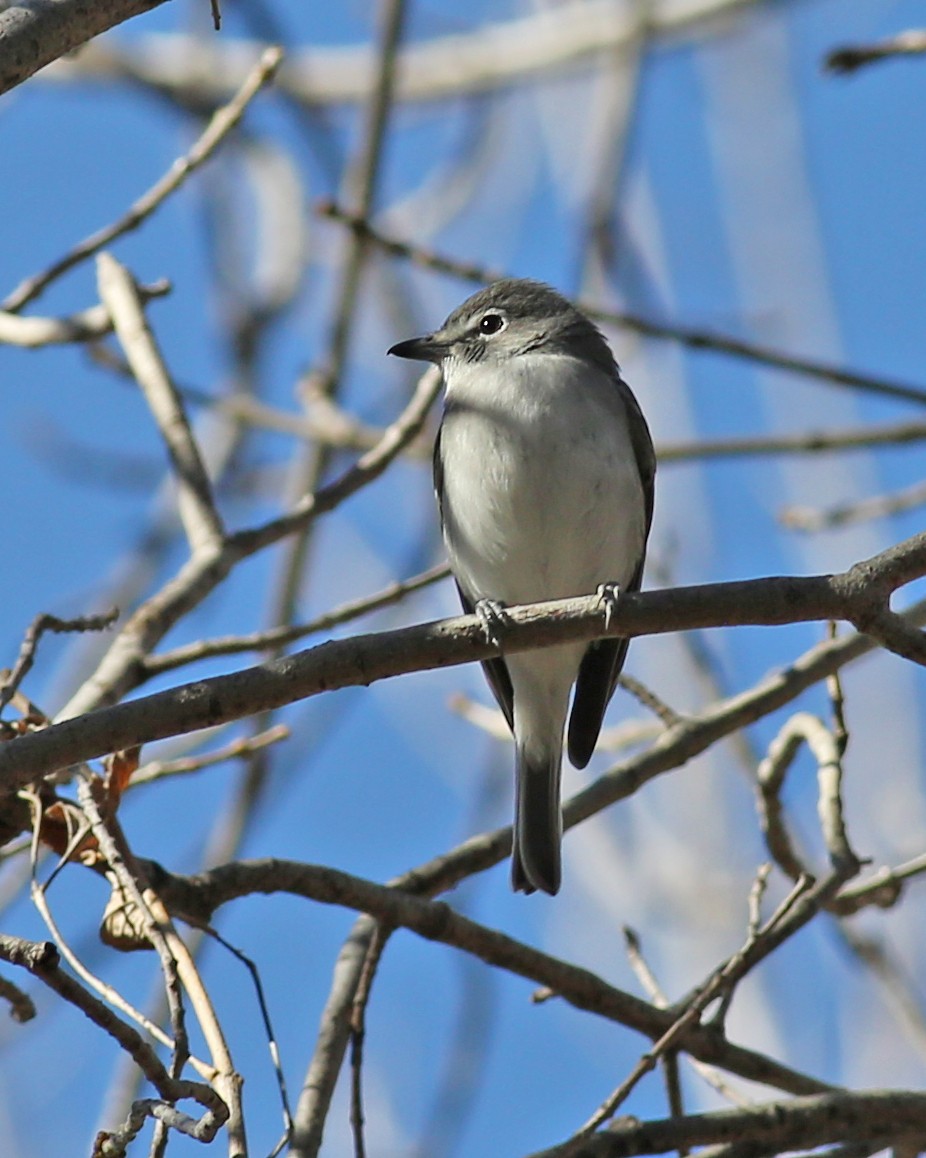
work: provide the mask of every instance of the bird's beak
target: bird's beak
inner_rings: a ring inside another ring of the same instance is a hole
[[[410,339],[393,345],[386,353],[407,359],[427,361],[439,364],[448,352],[449,344],[438,333]]]

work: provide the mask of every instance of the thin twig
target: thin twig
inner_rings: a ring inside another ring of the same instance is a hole
[[[170,169],[115,222],[91,235],[41,273],[25,280],[2,302],[2,309],[15,313],[37,297],[51,282],[76,265],[97,253],[117,238],[135,229],[163,203],[169,195],[176,191],[194,171],[204,163],[238,123],[251,100],[274,75],[282,59],[282,50],[276,46],[265,49],[233,98],[213,115],[207,127],[189,151],[173,163]]]
[[[630,312],[605,309],[593,302],[579,302],[583,311],[602,322],[629,329],[648,337],[673,341],[693,350],[709,350],[842,386],[926,404],[926,389],[850,370],[811,359],[801,358],[728,335],[673,323],[662,323]],[[371,225],[365,216],[349,212],[331,202],[323,202],[317,207],[320,214],[345,224],[369,242],[391,254],[440,272],[451,274],[465,280],[486,284],[503,276],[499,272],[465,262],[459,262],[385,235]]]
[[[114,1038],[131,1057],[166,1102],[189,1098],[198,1102],[205,1112],[198,1122],[186,1115],[163,1113],[159,1108],[164,1104],[148,1101],[134,1105],[130,1122],[114,1133],[105,1132],[98,1136],[95,1153],[117,1156],[125,1153],[125,1144],[138,1133],[146,1117],[167,1118],[173,1127],[203,1142],[211,1141],[228,1117],[227,1107],[209,1085],[177,1078],[169,1074],[153,1049],[136,1030],[121,1020],[101,1001],[60,969],[58,951],[52,943],[27,942],[21,938],[0,934],[0,957],[27,970]]]
[[[786,938],[796,932],[813,914],[814,910],[807,913],[804,920],[798,923],[791,919],[799,900],[808,895],[812,882],[807,878],[802,878],[776,912],[756,935],[750,933],[741,949],[716,970],[684,1005],[672,1025],[641,1058],[628,1076],[573,1137],[577,1141],[586,1139],[616,1112],[643,1077],[655,1067],[657,1061],[680,1044],[689,1028],[699,1022],[701,1015],[713,1001],[731,991],[753,966]]]
[[[114,817],[104,815],[97,803],[91,782],[83,776],[78,781],[79,797],[104,856],[119,882],[146,920],[145,930],[160,957],[175,1043],[171,1075],[177,1078],[189,1055],[181,990],[186,991],[207,1045],[215,1071],[214,1083],[228,1109],[229,1158],[247,1158],[247,1146],[241,1100],[241,1079],[235,1069],[214,1007],[191,955],[158,895],[147,882],[141,884],[139,870]]]
[[[860,500],[823,509],[799,506],[787,506],[780,511],[778,518],[781,525],[790,530],[813,532],[844,526],[859,522],[888,517],[911,510],[926,504],[926,483],[919,482],[895,492],[867,497]]]
[[[281,647],[310,635],[331,629],[401,601],[406,596],[442,580],[450,574],[448,564],[440,564],[407,580],[394,582],[375,594],[347,602],[306,623],[270,629],[245,635],[230,636],[195,642],[149,658],[143,664],[145,677],[150,678],[203,659]]]
[[[133,788],[165,778],[187,775],[215,765],[235,759],[288,738],[290,731],[288,725],[278,724],[258,734],[240,737],[220,749],[194,756],[177,758],[172,760],[152,760],[141,766],[131,779],[129,787]]]
[[[351,1010],[351,1109],[350,1116],[354,1145],[354,1158],[365,1158],[364,1119],[362,1087],[363,1061],[366,1027],[366,1012],[376,972],[392,932],[392,928],[378,922],[366,955]]]
[[[628,926],[624,926],[623,931],[628,961],[649,998],[657,1008],[666,1009],[670,1004],[643,954],[642,947],[638,934]],[[750,1100],[736,1090],[721,1074],[718,1067],[706,1063],[685,1053],[685,1057],[689,1065],[704,1081],[729,1102],[741,1106],[750,1104]],[[758,933],[758,925],[754,930]]]
[[[745,436],[717,439],[699,439],[691,442],[665,443],[657,445],[657,457],[660,465],[704,459],[787,454],[816,454],[894,445],[901,446],[926,440],[926,424],[915,421],[857,428],[848,430],[820,431],[774,436]]]
[[[55,633],[74,633],[103,631],[112,626],[119,614],[118,608],[114,608],[99,615],[83,616],[71,619],[62,619],[49,613],[41,613],[37,615],[25,633],[14,668],[0,686],[0,712],[11,701],[23,680],[33,666],[38,645],[43,634],[47,631]]]
[[[280,1097],[283,1121],[283,1134],[279,1142],[269,1154],[267,1158],[275,1158],[292,1137],[293,1124],[286,1083],[281,1061],[277,1039],[271,1020],[270,1011],[265,995],[258,968],[253,960],[219,934],[214,928],[205,925],[203,932],[221,945],[245,966],[250,974],[267,1039],[267,1043]]]

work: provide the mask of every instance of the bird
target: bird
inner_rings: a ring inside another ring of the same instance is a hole
[[[647,422],[600,329],[565,297],[547,284],[529,279],[507,278],[493,282],[464,301],[435,332],[392,345],[388,354],[437,364],[444,380],[444,406],[433,455],[433,476],[444,543],[464,611],[481,615],[492,639],[508,606],[597,593],[606,601],[640,589],[654,502],[655,455]],[[562,816],[560,790],[564,737],[571,764],[583,769],[590,761],[627,652],[627,638],[605,638],[490,658],[482,663],[484,674],[515,740],[515,796],[511,880],[515,892],[557,894],[561,883]]]

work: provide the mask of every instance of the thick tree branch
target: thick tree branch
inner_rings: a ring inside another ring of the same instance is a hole
[[[0,10],[0,94],[5,93],[32,75],[39,69],[120,23],[157,7],[164,0],[95,0],[94,4],[81,0],[21,0]]]
[[[332,642],[235,673],[200,681],[60,722],[40,732],[13,739],[0,749],[0,784],[11,793],[49,772],[120,749],[221,724],[330,690],[370,683],[408,672],[454,666],[499,655],[499,648],[486,640],[484,626],[478,616],[467,616]],[[575,640],[591,640],[609,635],[629,637],[731,625],[774,625],[813,621],[847,620],[915,663],[926,663],[926,636],[884,609],[892,591],[926,572],[926,532],[836,575],[769,578],[624,595],[606,623],[600,599],[591,596],[509,609],[503,647],[508,653]]]
[[[259,893],[288,893],[323,903],[342,905],[371,914],[387,925],[407,928],[425,939],[456,947],[492,965],[550,988],[575,1007],[615,1021],[655,1040],[674,1025],[678,1011],[660,1009],[609,984],[589,971],[555,958],[457,913],[444,903],[416,897],[394,885],[380,885],[328,867],[269,858],[227,864],[190,878],[176,877],[160,869],[155,883],[161,898],[179,915],[195,922],[207,922],[218,907],[238,898]],[[794,1092],[819,1091],[833,1087],[742,1047],[733,1045],[714,1029],[695,1026],[684,1036],[684,1048],[700,1059],[719,1065],[744,1077]]]
[[[532,1158],[630,1158],[637,1155],[658,1154],[687,1147],[749,1142],[748,1150],[737,1149],[736,1153],[761,1155],[808,1149],[839,1142],[882,1142],[921,1139],[926,1131],[926,1094],[884,1090],[856,1092],[834,1092],[696,1115],[642,1122],[633,1117],[625,1118],[576,1149],[568,1144],[536,1153]]]

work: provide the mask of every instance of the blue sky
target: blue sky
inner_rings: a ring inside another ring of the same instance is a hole
[[[610,205],[615,257],[605,268],[589,258],[582,216],[601,151],[601,108],[610,91],[594,69],[487,98],[403,107],[392,120],[376,202],[378,222],[402,238],[654,317],[713,329],[924,387],[922,326],[926,61],[889,61],[844,78],[823,73],[820,59],[834,46],[883,38],[923,21],[923,5],[912,0],[784,0],[747,6],[707,32],[653,44],[640,62],[620,173]],[[241,855],[301,858],[383,880],[485,828],[508,822],[511,754],[447,708],[455,692],[490,702],[476,668],[412,676],[295,705],[285,714],[294,738],[276,751],[269,789],[250,824]],[[504,865],[463,886],[451,899],[475,917],[639,991],[622,952],[620,924],[639,927],[654,966],[673,997],[695,984],[743,938],[749,882],[764,854],[745,772],[730,745],[651,785],[566,840],[566,885],[558,899],[512,897]],[[465,1125],[442,1154],[520,1154],[556,1142],[578,1127],[633,1064],[644,1044],[630,1033],[553,1002],[533,1007],[530,986],[400,932],[378,976],[368,1027],[367,1115],[371,1154],[401,1157],[421,1152],[457,1019],[472,1025],[477,1076]],[[7,404],[0,439],[7,545],[0,643],[9,665],[34,614],[80,615],[109,604],[163,505],[164,453],[140,395],[73,348],[30,352],[4,347],[0,362]],[[684,583],[841,568],[922,528],[922,509],[809,537],[781,529],[783,505],[828,506],[910,486],[922,477],[923,449],[916,445],[849,454],[665,466],[660,473],[649,583]],[[108,84],[61,85],[38,76],[0,103],[3,292],[122,211],[190,144],[196,129],[166,101]],[[892,1020],[889,1003],[824,922],[801,935],[745,984],[733,1009],[733,1036],[837,1083],[922,1085],[925,1062]],[[616,353],[660,440],[850,427],[920,418],[917,407],[610,330]],[[175,288],[149,315],[177,381],[221,396],[233,379],[205,232],[223,191],[244,248],[240,290],[255,285],[248,255],[262,207],[239,154],[208,168],[114,250],[142,282],[168,277]],[[923,851],[922,678],[894,658],[874,657],[845,678],[851,727],[846,805],[860,851],[888,864]],[[357,147],[358,110],[338,107],[307,132],[275,96],[261,96],[246,123],[289,156],[306,212],[307,269],[299,295],[273,326],[256,368],[263,400],[295,413],[297,377],[323,356],[341,234],[311,208],[339,191],[342,159]],[[41,993],[39,1020],[0,1032],[0,1129],[16,1158],[87,1150],[116,1057],[106,1038]],[[427,461],[410,460],[323,522],[299,596],[303,619],[418,570],[441,558]],[[282,897],[232,905],[221,917],[221,932],[259,962],[291,1090],[298,1091],[337,951],[354,915]],[[458,279],[389,266],[376,256],[364,279],[342,397],[364,422],[385,423],[401,408],[415,370],[384,358],[391,342],[435,326],[472,288]],[[634,643],[628,668],[682,712],[747,686],[822,638],[815,626],[706,633],[693,641],[660,638]],[[199,866],[210,829],[232,797],[239,769],[224,767],[132,793],[122,815],[134,848],[182,872]],[[280,1122],[255,1004],[242,966],[211,946],[204,966],[245,1076],[255,1154],[270,1151]],[[55,883],[51,904],[86,962],[143,1005],[151,998],[155,964],[144,955],[117,959],[94,938],[105,891],[95,878],[73,869]],[[262,627],[279,552],[253,559],[164,644]],[[278,510],[293,441],[263,432],[246,444],[242,475],[255,489],[222,496],[228,523],[247,526]],[[374,34],[367,4],[307,6],[276,0],[270,8],[297,45],[366,44]],[[87,646],[48,637],[25,691],[54,713],[89,662]],[[922,903],[915,884],[899,912],[862,916],[858,927],[885,942],[905,972],[922,977]],[[421,40],[518,15],[517,3],[458,5],[413,3],[408,35]],[[364,622],[360,631],[456,613],[447,583]],[[192,6],[173,3],[114,32],[118,44],[197,27]],[[65,313],[96,301],[92,264],[55,284],[31,311]],[[813,767],[801,760],[785,799],[814,848]],[[183,560],[178,536],[136,578],[131,603],[156,589]],[[345,1090],[340,1089],[323,1153],[351,1153]],[[8,907],[4,928],[24,936],[46,936],[27,899]],[[661,1116],[665,1097],[655,1077],[634,1094],[628,1112]],[[170,674],[157,687],[250,663],[238,656]],[[758,723],[748,738],[761,752],[785,717]],[[234,10],[216,44],[254,33]],[[688,1106],[714,1105],[713,1094],[686,1076]],[[614,723],[642,714],[623,694],[611,708]],[[800,706],[825,712],[823,692],[813,691]],[[202,1153],[194,1143],[174,1139],[168,1153]],[[208,413],[196,411],[200,435],[212,438]],[[614,758],[600,752],[589,774],[601,773]],[[568,792],[589,781],[569,771]]]

